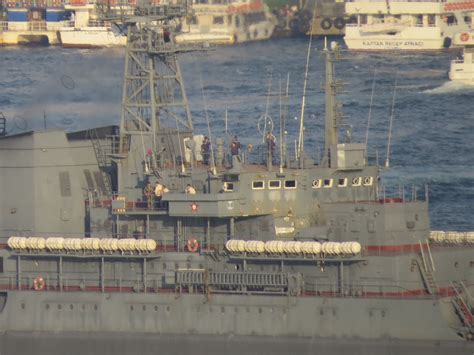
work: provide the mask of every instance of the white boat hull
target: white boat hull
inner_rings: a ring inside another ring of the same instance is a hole
[[[210,31],[206,33],[199,31],[193,30],[189,32],[184,32],[177,35],[176,40],[177,43],[188,43],[207,42],[213,44],[231,44],[265,40],[269,39],[273,33],[275,27],[273,23],[269,22],[251,26],[243,31],[235,31],[231,30],[227,31]]]
[[[60,40],[63,47],[79,47],[83,48],[92,47],[104,47],[125,46],[127,41],[126,36],[116,34],[106,27],[87,27],[78,29],[70,28],[61,28],[59,31]]]
[[[420,28],[408,27],[393,35],[384,33],[370,33],[362,32],[360,27],[353,26],[353,27],[348,26],[346,29],[346,34],[344,38],[347,47],[352,50],[411,50],[440,50],[444,48],[445,41],[445,37],[442,36],[439,28]]]

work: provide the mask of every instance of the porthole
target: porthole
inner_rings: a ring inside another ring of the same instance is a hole
[[[373,177],[364,177],[363,181],[363,185],[366,186],[371,186],[373,183]]]
[[[73,310],[74,307],[73,304],[70,304],[69,308],[71,309],[69,310]]]
[[[297,181],[295,180],[285,180],[284,184],[284,188],[287,189],[296,189],[297,185]]]
[[[322,180],[320,179],[314,179],[312,183],[312,188],[321,188],[322,184]]]
[[[60,304],[57,305],[58,310],[61,310],[62,309],[62,305]]]
[[[146,305],[143,305],[142,307],[143,311],[146,311]]]
[[[26,307],[25,303],[21,303],[21,309],[23,309],[23,311]]]
[[[352,186],[361,186],[362,182],[362,178],[360,177],[354,177],[351,182],[352,184]]]
[[[154,307],[154,311],[157,312],[158,311],[158,307],[156,304]]]

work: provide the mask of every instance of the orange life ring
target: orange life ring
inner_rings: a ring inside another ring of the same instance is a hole
[[[189,252],[197,252],[197,251],[199,247],[199,243],[196,239],[192,238],[187,241],[187,248]]]
[[[45,282],[43,278],[41,276],[34,278],[34,285],[33,283],[34,290],[39,291],[43,290],[45,286]]]
[[[465,42],[469,40],[469,34],[465,32],[463,33],[461,33],[460,37],[461,41]]]

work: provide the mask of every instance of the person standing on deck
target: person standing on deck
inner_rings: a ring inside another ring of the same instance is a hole
[[[203,162],[205,165],[209,165],[210,151],[210,146],[211,144],[209,139],[206,135],[201,146],[201,151],[203,158]]]

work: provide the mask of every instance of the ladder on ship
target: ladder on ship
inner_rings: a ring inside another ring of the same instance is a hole
[[[452,298],[452,302],[454,307],[462,322],[468,331],[468,334],[474,334],[474,299],[470,292],[462,281],[453,281],[451,283],[454,294]]]
[[[90,137],[91,141],[101,174],[102,174],[105,190],[103,191],[106,195],[110,195],[112,191],[112,185],[110,176],[108,170],[110,166],[109,159],[104,149],[101,144],[100,139],[98,135],[97,130],[93,129],[90,132]]]
[[[0,136],[5,136],[7,132],[6,131],[6,118],[3,113],[4,112],[0,112]]]
[[[428,241],[426,241],[426,251],[424,251],[424,247],[419,240],[420,249],[420,253],[421,259],[416,259],[416,261],[420,270],[422,278],[426,288],[429,294],[434,296],[439,293],[439,287],[437,283],[436,279],[434,275],[435,269],[434,261],[431,252]]]

